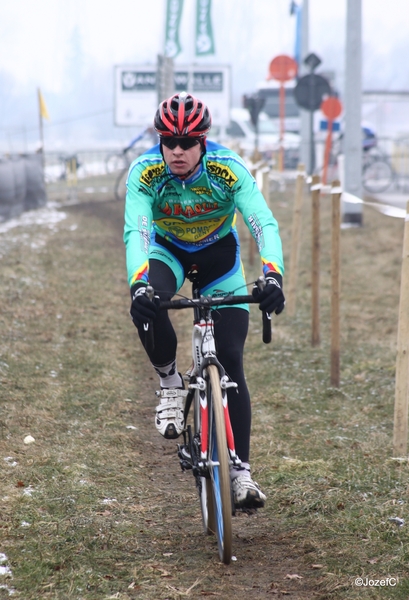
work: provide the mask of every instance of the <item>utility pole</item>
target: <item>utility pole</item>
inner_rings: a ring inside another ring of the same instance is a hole
[[[310,147],[311,143],[310,118],[310,111],[300,108],[300,131],[301,137],[300,158],[300,162],[305,164],[307,174],[312,174],[311,153]],[[301,18],[301,52],[299,70],[299,77],[300,77],[309,73],[308,67],[304,62],[305,58],[309,55],[309,0],[303,0]]]
[[[361,121],[362,87],[362,0],[347,0],[346,39],[345,93],[344,91],[345,121],[344,144],[345,167],[343,187],[346,192],[362,199],[362,144]],[[343,222],[358,226],[362,226],[362,203],[343,202]]]
[[[163,100],[168,98],[173,95],[174,91],[174,63],[173,58],[168,57],[163,55],[157,55],[157,100],[159,105]]]

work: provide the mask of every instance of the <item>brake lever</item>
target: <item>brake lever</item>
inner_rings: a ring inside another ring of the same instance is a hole
[[[144,323],[143,328],[145,332],[145,336],[146,348],[149,353],[153,351],[154,346],[153,323]],[[151,302],[154,298],[154,288],[149,284],[146,289],[146,295]]]
[[[262,338],[263,342],[267,344],[271,342],[272,337],[271,326],[271,316],[268,312],[263,312],[262,317],[262,325],[263,323],[262,332]],[[265,277],[262,275],[258,277],[256,284],[259,290],[263,291],[267,284]]]

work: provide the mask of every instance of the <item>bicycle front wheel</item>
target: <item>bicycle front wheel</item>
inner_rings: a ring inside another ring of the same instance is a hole
[[[381,193],[387,190],[393,182],[393,171],[391,165],[385,160],[379,159],[375,159],[366,166],[364,167],[362,184],[363,184],[364,189],[370,193]]]
[[[209,433],[209,467],[213,496],[216,537],[217,537],[219,556],[223,563],[229,564],[232,556],[232,512],[231,487],[229,469],[229,458],[227,445],[225,423],[219,374],[216,365],[211,365],[207,368],[208,378],[208,399],[211,415],[211,425]]]
[[[215,522],[215,516],[211,481],[208,477],[197,475],[196,478],[196,484],[199,496],[202,517],[202,521],[204,532],[209,535],[215,534],[216,529]],[[200,445],[202,430],[200,404],[200,394],[198,390],[196,390],[194,400],[194,428],[195,438]],[[200,452],[200,448],[198,445],[197,450],[197,456],[199,459]]]

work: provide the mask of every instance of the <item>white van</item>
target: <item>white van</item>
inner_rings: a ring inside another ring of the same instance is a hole
[[[240,149],[246,157],[254,152],[256,144],[256,135],[254,126],[251,121],[249,111],[244,108],[234,108],[230,110],[231,120],[229,126],[224,128],[217,127],[213,127],[209,134],[209,138],[229,146]],[[280,150],[280,133],[278,121],[270,119],[267,114],[262,111],[259,116],[258,125],[258,149],[265,159],[270,159]],[[284,156],[285,168],[296,168],[299,158],[300,135],[286,131],[283,138]]]

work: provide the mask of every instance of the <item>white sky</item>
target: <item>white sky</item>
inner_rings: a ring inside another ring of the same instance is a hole
[[[79,28],[83,54],[83,70],[88,71],[98,67],[109,67],[116,64],[156,62],[156,54],[163,52],[165,0],[17,0],[0,2],[0,72],[11,74],[17,87],[40,86],[44,92],[64,92],[66,68],[72,47],[73,29]],[[244,76],[247,71],[262,80],[267,72],[269,61],[278,54],[294,52],[295,19],[289,16],[289,0],[213,0],[213,23],[217,53],[215,57],[200,58],[199,62],[232,63],[233,73]],[[407,17],[408,0],[363,0],[363,30],[365,66],[372,72],[381,71],[378,77],[385,87],[409,88],[409,68],[406,60],[398,66],[390,60],[392,53],[409,48],[409,21]],[[310,0],[310,49],[323,58],[323,68],[343,64],[346,0]],[[194,60],[192,53],[194,26],[194,0],[185,0],[180,36],[184,51],[177,57],[176,62],[185,63]]]
[[[166,0],[0,0],[0,142],[12,151],[38,143],[37,87],[41,89],[51,117],[45,128],[47,147],[67,144],[68,134],[75,144],[103,136],[129,141],[132,132],[114,125],[111,111],[114,105],[114,66],[128,64],[156,64],[158,55],[164,51]],[[216,55],[196,58],[193,53],[194,44],[196,0],[185,0],[180,30],[182,50],[174,64],[205,63],[231,65],[232,85],[232,106],[240,106],[243,93],[252,93],[267,76],[269,63],[278,54],[294,54],[296,18],[289,15],[290,0],[212,0],[212,18]],[[363,89],[409,90],[409,20],[407,16],[408,0],[363,0]],[[335,88],[343,97],[347,0],[309,0],[309,48],[323,59],[320,71],[332,71],[335,75]],[[409,131],[409,113],[405,104],[399,113],[394,105],[380,111],[376,108],[363,116],[379,128]]]

